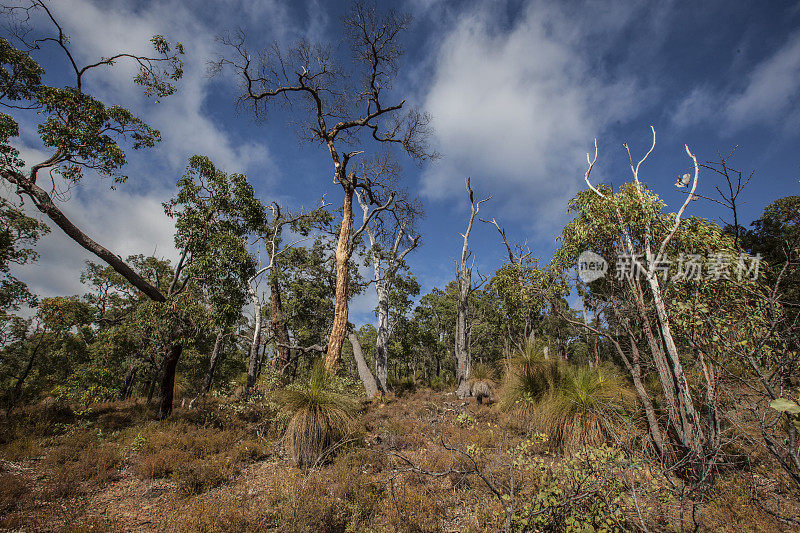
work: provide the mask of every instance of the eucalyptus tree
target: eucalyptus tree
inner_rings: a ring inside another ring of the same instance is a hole
[[[179,332],[187,324],[195,325],[188,316],[179,316],[184,295],[192,295],[186,289],[193,286],[202,291],[210,309],[211,326],[218,332],[216,346],[218,354],[223,339],[241,316],[242,309],[246,303],[250,279],[256,271],[255,260],[246,248],[247,237],[264,226],[266,215],[262,204],[254,196],[253,188],[242,173],[227,174],[217,169],[206,156],[192,156],[186,174],[178,182],[178,194],[164,206],[167,214],[176,220],[175,245],[181,253],[167,293],[177,314],[172,320]],[[175,372],[180,354],[180,349],[171,351],[165,363],[161,397],[167,397],[170,406]]]
[[[309,119],[302,127],[302,135],[308,140],[322,144],[333,165],[333,180],[343,191],[342,214],[336,250],[336,288],[334,317],[327,346],[326,367],[330,370],[337,367],[348,326],[349,264],[353,251],[353,200],[357,190],[363,190],[371,202],[370,185],[348,167],[349,161],[363,151],[350,149],[353,145],[360,144],[366,148],[365,137],[375,144],[397,146],[414,159],[423,160],[435,155],[427,150],[425,141],[430,132],[428,115],[412,109],[404,114],[405,100],[391,98],[387,93],[397,73],[402,50],[399,40],[402,33],[410,24],[410,17],[389,12],[384,15],[378,13],[375,7],[355,2],[351,12],[344,20],[344,32],[352,51],[354,64],[352,70],[340,67],[328,48],[302,40],[284,51],[276,44],[257,54],[251,54],[246,47],[244,35],[222,38],[223,43],[231,48],[231,56],[218,61],[218,68],[229,66],[239,75],[243,89],[239,101],[251,107],[256,117],[261,117],[272,103],[287,101],[301,105],[303,115]]]
[[[183,46],[179,43],[173,46],[161,35],[151,38],[154,51],[153,55],[140,55],[126,52],[111,54],[82,63],[74,52],[67,33],[48,4],[40,0],[0,5],[0,9],[12,30],[8,39],[0,38],[0,102],[16,116],[0,113],[0,176],[21,197],[30,199],[34,207],[44,214],[72,240],[105,262],[154,302],[165,302],[168,298],[161,290],[141,276],[127,263],[75,225],[53,200],[54,189],[48,192],[40,175],[45,172],[70,184],[79,183],[88,173],[111,177],[116,184],[128,179],[121,171],[126,162],[124,143],[128,140],[134,149],[153,147],[161,138],[160,133],[121,105],[107,106],[84,88],[84,81],[98,71],[121,61],[133,62],[139,69],[134,81],[144,89],[145,94],[159,98],[167,97],[175,92],[174,83],[182,77]],[[41,161],[24,161],[11,140],[19,136],[21,115],[36,123],[41,147],[48,155]],[[51,46],[60,53],[71,81],[65,85],[63,80],[54,80],[59,86],[43,82],[44,70],[30,54]],[[165,416],[171,409],[171,390],[162,405],[161,415]],[[176,337],[166,360],[171,360],[179,345]],[[43,20],[46,28],[30,27],[33,20]]]
[[[248,293],[254,309],[254,320],[252,341],[250,346],[248,364],[248,375],[245,387],[246,396],[255,383],[262,362],[259,356],[259,348],[261,344],[262,323],[264,311],[262,301],[257,289],[258,279],[264,275],[268,276],[271,308],[271,328],[276,353],[272,365],[281,372],[285,371],[290,360],[290,343],[288,326],[284,315],[279,267],[283,266],[282,259],[293,247],[310,238],[310,234],[314,229],[329,224],[332,216],[325,208],[329,205],[322,201],[319,207],[309,212],[292,213],[275,202],[268,206],[271,216],[256,233],[257,242],[264,248],[265,260],[261,259],[261,247],[257,252],[259,263],[255,272],[248,281]],[[288,244],[283,243],[283,233],[285,228],[291,230],[298,238]]]
[[[640,167],[655,148],[655,133],[653,129],[653,142],[648,152],[636,163],[628,152],[633,180],[616,191],[605,185],[593,186],[589,179],[597,154],[589,162],[585,177],[589,190],[580,191],[569,207],[579,215],[567,225],[559,238],[562,244],[554,256],[553,268],[562,273],[577,261],[580,254],[588,250],[617,260],[614,272],[591,283],[585,296],[586,306],[601,309],[611,330],[606,331],[563,314],[565,320],[608,338],[629,371],[646,412],[651,437],[658,451],[667,456],[667,435],[681,456],[677,464],[684,465],[683,473],[697,483],[705,481],[712,473],[722,445],[719,387],[721,352],[691,343],[694,322],[686,319],[686,305],[709,298],[733,297],[733,287],[726,283],[722,273],[715,279],[699,278],[701,272],[712,272],[715,257],[726,258],[735,255],[735,244],[719,227],[702,219],[684,217],[685,210],[695,196],[700,166],[689,147],[684,147],[695,171],[686,178],[689,193],[676,213],[663,213],[665,204],[639,180]],[[665,426],[660,426],[655,404],[644,384],[648,368],[654,368],[661,387],[667,419]],[[718,316],[720,320],[729,321],[731,317]],[[690,384],[690,375],[697,379]]]
[[[384,209],[373,209],[365,192],[357,191],[356,196],[362,211],[362,227],[369,240],[368,259],[373,269],[373,280],[377,297],[377,326],[375,376],[378,386],[382,392],[389,392],[388,371],[388,345],[390,334],[389,314],[390,308],[390,295],[400,270],[406,268],[405,257],[420,244],[420,236],[415,234],[414,223],[423,214],[419,202],[411,200],[404,194],[395,195],[390,193],[387,202],[380,202],[389,205]],[[387,158],[379,158],[363,173],[370,180],[373,197],[378,189],[396,191],[397,187],[395,180],[401,171]]]
[[[26,284],[14,276],[11,271],[12,265],[22,265],[36,260],[38,255],[33,247],[40,237],[49,232],[49,228],[41,222],[24,214],[22,210],[4,198],[0,198],[0,316],[5,321],[7,310],[18,310],[22,304],[30,304],[35,305],[36,298],[28,289]]]

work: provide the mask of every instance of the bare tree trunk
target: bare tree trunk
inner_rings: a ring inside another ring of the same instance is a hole
[[[209,366],[205,376],[202,390],[203,394],[209,393],[212,387],[214,374],[218,363],[224,339],[226,333],[224,329],[217,334],[213,349],[210,355]]]
[[[348,302],[349,267],[348,263],[351,255],[350,238],[353,214],[353,199],[354,191],[352,185],[344,186],[345,193],[341,226],[336,251],[336,279],[334,317],[325,360],[325,366],[328,371],[334,371],[338,366],[344,339],[347,333],[348,313],[349,313]]]
[[[135,364],[131,366],[126,377],[125,383],[123,387],[120,392],[120,399],[124,400],[128,399],[131,395],[136,376],[138,372],[138,368]]]
[[[388,324],[389,304],[388,291],[383,283],[380,283],[375,285],[378,293],[378,325],[376,339],[376,378],[380,389],[384,392],[389,392],[388,375],[388,343],[389,337]]]
[[[458,294],[455,339],[454,346],[456,365],[457,394],[459,398],[464,398],[470,395],[469,384],[471,365],[469,349],[467,338],[468,304],[469,296],[473,289],[471,282],[471,270],[468,264],[469,255],[468,244],[470,234],[481,203],[490,199],[489,197],[476,203],[469,179],[467,179],[467,186],[471,207],[471,213],[466,231],[463,235],[463,244],[458,273]]]
[[[280,286],[277,273],[274,268],[270,273],[271,316],[271,319],[274,337],[276,341],[275,348],[275,353],[273,359],[273,368],[278,369],[283,369],[289,361],[289,337],[288,328],[282,316],[282,307]]]
[[[257,374],[259,353],[258,352],[260,341],[262,325],[262,308],[260,300],[256,291],[250,282],[248,289],[254,309],[254,328],[253,337],[250,348],[248,362],[248,373],[243,396],[247,397],[256,380]]]
[[[366,361],[364,358],[361,346],[357,336],[354,332],[349,332],[348,338],[353,348],[354,357],[356,362],[358,373],[363,383],[368,397],[372,397],[380,392],[375,378],[372,374]]]
[[[702,457],[705,437],[701,425],[699,416],[693,405],[693,401],[672,334],[668,316],[657,277],[652,273],[647,277],[657,314],[661,333],[666,352],[669,357],[669,363],[673,381],[676,388],[680,420],[684,436],[682,443],[697,457]]]

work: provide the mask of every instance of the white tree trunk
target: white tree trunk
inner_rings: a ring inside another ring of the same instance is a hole
[[[252,286],[249,286],[249,291],[254,310],[254,329],[253,336],[250,348],[248,366],[248,375],[245,387],[245,395],[249,394],[250,389],[255,385],[259,363],[259,355],[258,350],[260,343],[262,324],[262,308],[260,300],[256,291]]]

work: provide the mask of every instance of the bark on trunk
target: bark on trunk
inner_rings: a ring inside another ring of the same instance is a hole
[[[379,389],[385,393],[389,393],[388,372],[388,342],[389,338],[388,323],[389,305],[388,292],[384,284],[382,283],[375,286],[378,293],[378,325],[376,339],[376,377]]]
[[[214,374],[218,364],[225,335],[225,331],[220,331],[217,336],[210,357],[209,365],[204,379],[202,391],[205,394],[209,393],[212,387]]]
[[[288,327],[283,319],[282,312],[281,292],[277,274],[274,270],[270,272],[271,313],[273,333],[276,341],[275,345],[275,353],[273,359],[273,368],[280,370],[286,367],[289,360],[289,338]]]
[[[350,244],[350,238],[353,214],[353,198],[354,192],[352,186],[348,185],[345,188],[345,195],[343,206],[342,222],[336,250],[336,282],[334,316],[325,362],[325,367],[331,373],[338,368],[343,342],[347,333],[348,313],[348,290],[349,278],[348,263],[351,255]]]
[[[684,436],[682,444],[688,448],[696,457],[702,457],[705,438],[697,411],[695,409],[689,388],[671,331],[668,316],[656,274],[650,274],[647,278],[656,309],[661,334],[666,353],[669,357],[668,361],[677,395],[680,422]]]
[[[132,365],[126,377],[125,383],[123,387],[120,392],[120,400],[126,400],[131,396],[136,376],[138,372],[138,368],[136,365]]]
[[[45,335],[46,329],[43,328],[38,341],[31,351],[30,356],[23,371],[18,378],[13,390],[12,396],[7,409],[7,415],[11,412],[22,394],[22,390],[24,383],[31,371],[35,362],[36,357]]]
[[[360,343],[356,334],[352,332],[348,334],[348,338],[352,346],[359,376],[364,385],[368,397],[372,397],[380,392],[375,378],[372,374],[366,361],[364,358],[362,349]]]
[[[174,394],[174,387],[176,368],[182,352],[182,346],[178,341],[173,341],[163,365],[163,373],[161,383],[161,395],[159,409],[157,417],[160,420],[165,418],[171,414]]]
[[[244,393],[245,399],[249,394],[250,390],[255,384],[257,376],[259,357],[259,349],[262,325],[262,308],[260,300],[257,293],[253,287],[249,285],[248,289],[254,309],[254,331],[249,353],[248,366],[248,371],[247,380],[245,384]]]
[[[464,398],[469,396],[469,382],[471,366],[470,355],[467,344],[468,299],[471,280],[471,273],[463,262],[459,275],[458,284],[458,296],[455,341],[456,374],[457,388],[456,392],[459,398]]]

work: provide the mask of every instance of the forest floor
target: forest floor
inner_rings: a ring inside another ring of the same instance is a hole
[[[651,468],[618,468],[613,461],[597,461],[595,454],[563,456],[551,450],[543,440],[494,407],[459,400],[451,393],[424,390],[365,404],[360,431],[351,441],[340,443],[329,461],[310,469],[297,468],[284,453],[274,409],[266,402],[239,403],[229,399],[213,399],[193,410],[178,407],[168,421],[153,421],[151,408],[139,400],[102,404],[77,414],[52,403],[26,408],[0,426],[0,529],[26,531],[450,531],[459,533],[503,530],[582,531],[634,529],[681,531],[681,518],[685,528],[712,531],[791,531],[795,529],[771,514],[797,513],[797,502],[776,472],[731,470],[721,474],[714,489],[700,502],[676,496],[676,482],[661,477]]]

